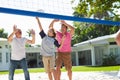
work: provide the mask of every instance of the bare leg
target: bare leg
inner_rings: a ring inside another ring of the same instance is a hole
[[[68,70],[68,74],[69,80],[72,80],[72,71],[70,70]]]
[[[53,69],[52,71],[54,79],[55,80],[56,80],[56,70]]]
[[[48,72],[48,74],[49,80],[53,80],[52,77],[52,76],[51,72]]]
[[[57,73],[56,78],[56,80],[60,80],[61,73],[61,69],[60,71],[61,67],[57,67],[56,70],[56,75]]]

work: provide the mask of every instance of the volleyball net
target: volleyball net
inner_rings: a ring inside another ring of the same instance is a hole
[[[0,13],[5,13],[19,15],[27,16],[36,17],[36,16],[46,18],[59,19],[66,20],[75,21],[82,22],[86,22],[98,24],[114,25],[120,26],[120,22],[109,21],[105,20],[97,20],[95,19],[75,17],[72,15],[73,11],[72,7],[73,5],[71,4],[71,0],[0,0]],[[74,5],[77,4],[76,0],[74,4]]]

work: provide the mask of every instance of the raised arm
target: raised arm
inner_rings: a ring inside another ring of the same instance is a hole
[[[36,17],[36,21],[37,20],[40,31],[44,30],[43,29],[40,21],[38,17]]]
[[[10,43],[13,39],[14,34],[18,31],[17,26],[15,24],[13,27],[13,31],[8,37],[7,41]]]
[[[75,28],[67,23],[63,20],[61,20],[61,23],[67,26],[70,30],[70,34],[73,36],[75,29]]]
[[[64,41],[66,37],[64,34],[60,43],[55,39],[55,43],[54,41],[55,46],[59,48],[59,49],[62,48],[62,47],[64,43]]]
[[[30,32],[30,33],[32,36],[32,40],[27,40],[27,43],[34,44],[35,42],[35,31],[32,29]]]
[[[60,45],[59,49],[61,49],[63,45],[64,41],[66,37],[67,36],[63,35]]]
[[[52,29],[53,29],[53,27],[54,23],[60,21],[57,19],[55,19],[50,23],[49,28]]]

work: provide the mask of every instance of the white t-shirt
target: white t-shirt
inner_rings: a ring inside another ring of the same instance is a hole
[[[12,48],[11,55],[11,59],[14,60],[20,60],[24,58],[26,58],[25,49],[25,44],[27,40],[27,39],[23,37],[24,38],[15,38],[17,37],[13,38],[12,42],[11,43],[11,50]]]

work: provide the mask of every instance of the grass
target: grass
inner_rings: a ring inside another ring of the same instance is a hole
[[[120,66],[76,66],[78,67],[73,67],[72,70],[75,71],[118,71],[120,68]]]
[[[73,72],[79,72],[92,71],[118,71],[120,68],[120,66],[96,66],[98,67],[94,66],[73,66],[72,69]],[[29,72],[32,73],[44,72],[44,68],[29,68]],[[23,70],[21,69],[16,69],[15,72],[15,74],[23,73]],[[3,74],[8,74],[8,71],[0,71],[0,75]],[[64,67],[61,69],[63,72],[66,71]]]

